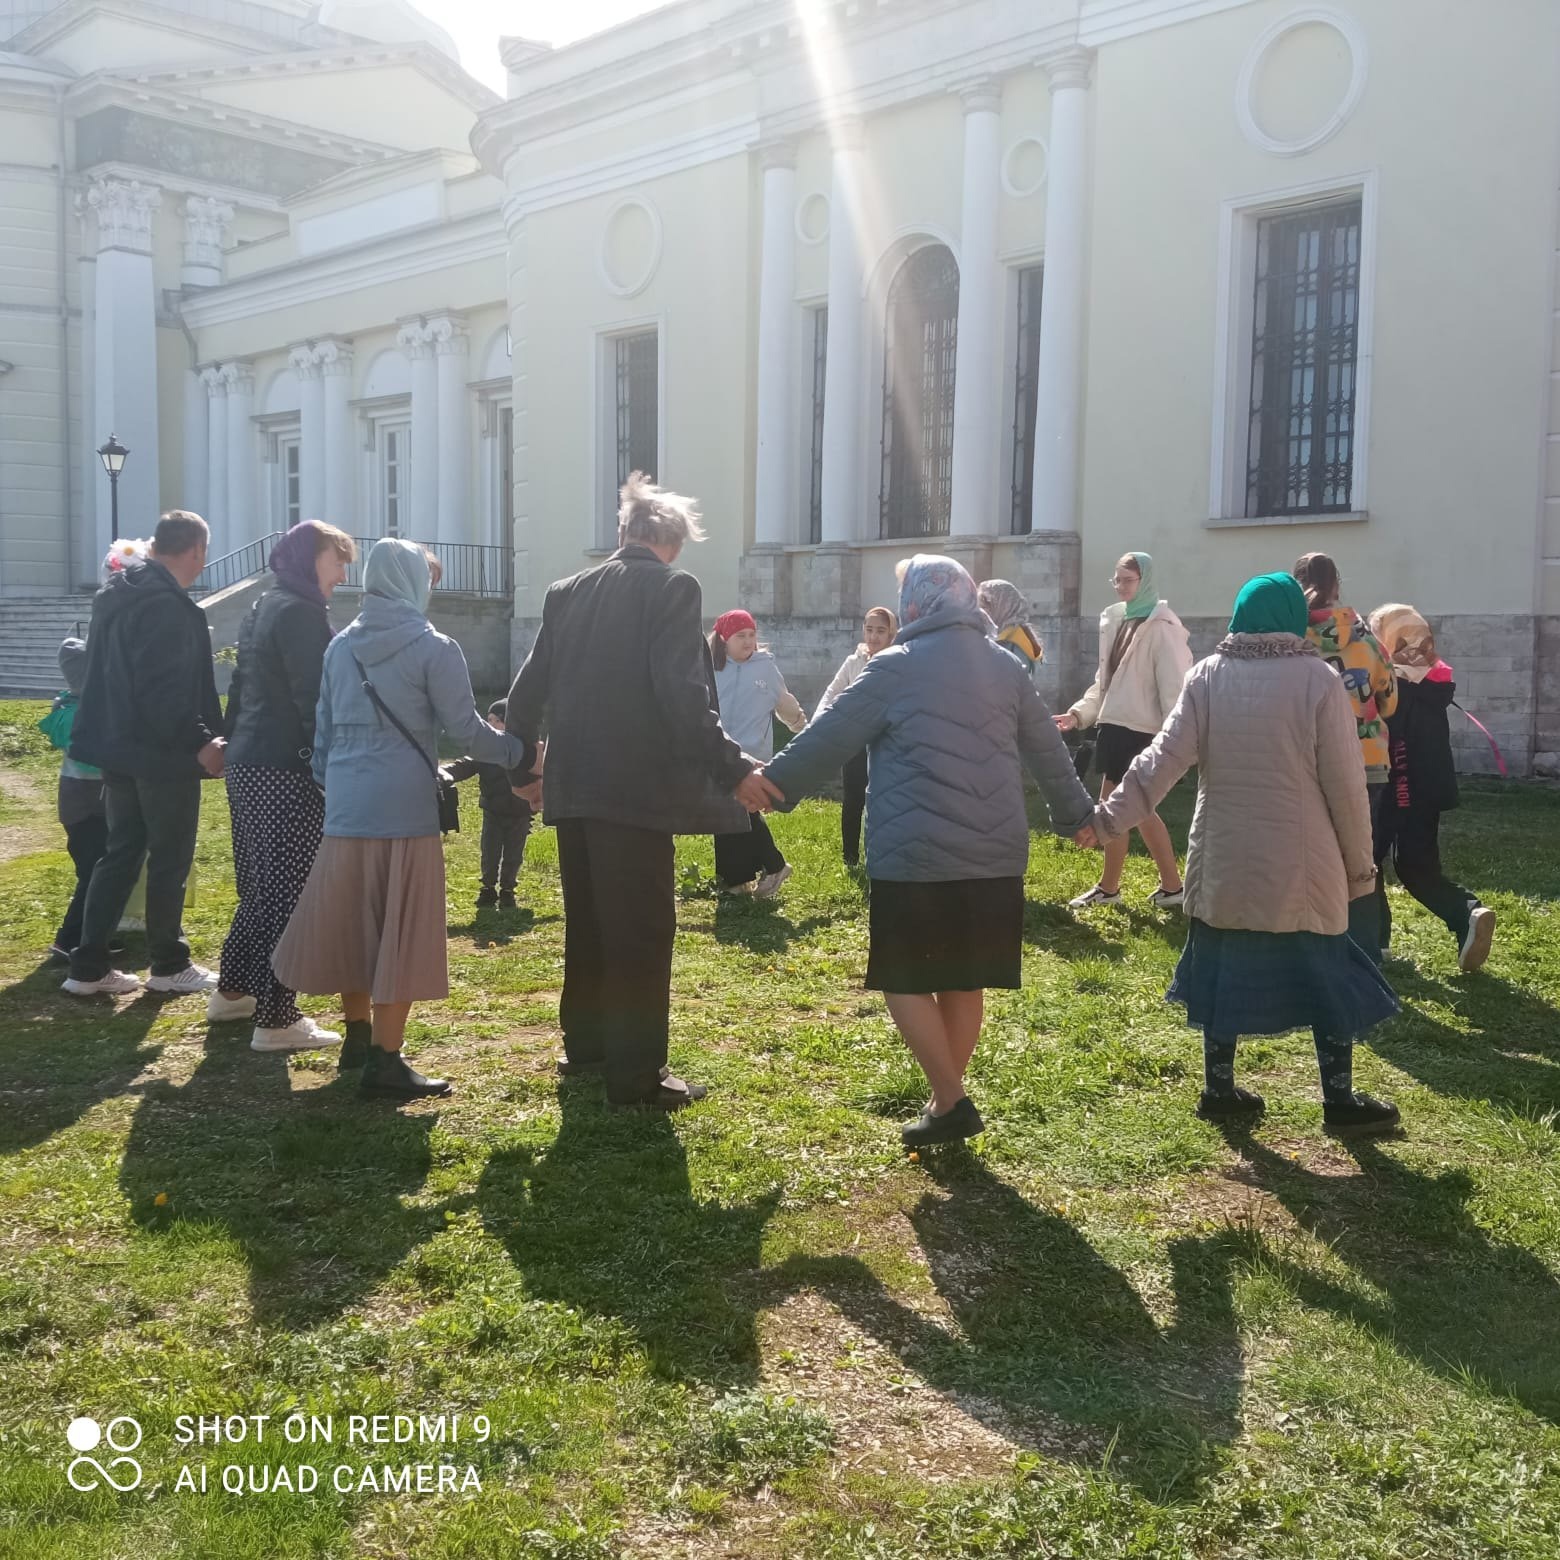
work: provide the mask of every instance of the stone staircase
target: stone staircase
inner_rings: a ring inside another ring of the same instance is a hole
[[[63,687],[57,656],[60,641],[79,630],[84,633],[91,615],[92,595],[84,593],[70,596],[0,598],[0,697],[51,697]]]

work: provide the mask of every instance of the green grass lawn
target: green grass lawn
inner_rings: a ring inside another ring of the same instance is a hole
[[[325,1055],[255,1056],[244,1025],[206,1027],[201,1001],[75,1001],[41,960],[72,880],[52,811],[54,764],[32,726],[43,705],[0,706],[0,1557],[59,1557],[756,1557],[1533,1557],[1560,1555],[1560,793],[1476,785],[1446,829],[1449,865],[1500,911],[1500,933],[1486,973],[1461,977],[1447,932],[1394,889],[1403,1014],[1358,1052],[1359,1085],[1402,1105],[1404,1137],[1350,1148],[1324,1138],[1308,1037],[1244,1044],[1240,1074],[1268,1095],[1269,1116],[1250,1137],[1227,1137],[1193,1118],[1201,1049],[1162,999],[1182,933],[1178,918],[1142,907],[1152,881],[1145,857],[1129,863],[1127,912],[1060,908],[1093,879],[1094,859],[1039,833],[1031,850],[1024,989],[993,994],[970,1085],[989,1126],[976,1147],[903,1157],[894,1124],[918,1108],[922,1085],[875,995],[861,991],[867,939],[862,884],[839,864],[836,807],[810,803],[774,827],[797,873],[774,905],[715,899],[708,840],[683,840],[672,1063],[712,1087],[708,1102],[672,1120],[609,1114],[596,1083],[559,1084],[552,1069],[563,928],[552,832],[533,838],[516,915],[475,914],[476,807],[449,848],[452,999],[414,1010],[410,1042],[417,1063],[456,1081],[454,1098],[400,1111],[362,1102]],[[140,1422],[140,1488],[73,1490],[65,1428],[75,1415]],[[232,905],[225,797],[206,788],[191,938],[198,958],[215,963]],[[349,1438],[351,1415],[444,1416],[448,1440],[376,1445]],[[180,1444],[179,1416],[266,1416],[263,1442]],[[318,1468],[318,1490],[223,1491],[224,1467],[259,1481]],[[462,1489],[394,1489],[402,1465],[453,1465]],[[320,1440],[287,1441],[290,1414],[319,1417]],[[1169,811],[1179,839],[1190,809],[1184,790]]]

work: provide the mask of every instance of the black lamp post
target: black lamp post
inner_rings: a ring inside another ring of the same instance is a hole
[[[97,450],[105,470],[109,475],[111,487],[111,518],[112,540],[117,542],[119,534],[117,486],[120,473],[130,452],[118,442],[116,436],[111,432],[109,441]]]

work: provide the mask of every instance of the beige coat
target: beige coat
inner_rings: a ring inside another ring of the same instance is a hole
[[[1101,613],[1099,629],[1099,662],[1095,679],[1087,691],[1070,709],[1082,729],[1102,722],[1149,734],[1157,731],[1180,695],[1182,682],[1193,661],[1187,630],[1167,603],[1160,601],[1133,637],[1113,675],[1109,669],[1110,655],[1125,618],[1125,603],[1115,602]]]
[[[1096,830],[1103,837],[1119,837],[1146,818],[1191,766],[1198,765],[1198,792],[1187,857],[1185,913],[1215,927],[1278,933],[1304,931],[1337,936],[1347,930],[1349,901],[1373,889],[1375,873],[1364,766],[1352,706],[1340,680],[1308,643],[1288,634],[1229,635],[1214,654],[1191,669],[1178,702],[1151,745],[1138,756],[1119,787],[1096,811]]]

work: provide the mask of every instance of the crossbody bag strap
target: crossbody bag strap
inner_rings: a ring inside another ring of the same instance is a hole
[[[352,657],[359,673],[362,687],[378,711],[387,719],[416,751],[437,782],[438,778],[437,769],[417,740],[384,702],[368,677],[359,659],[354,652]]]

